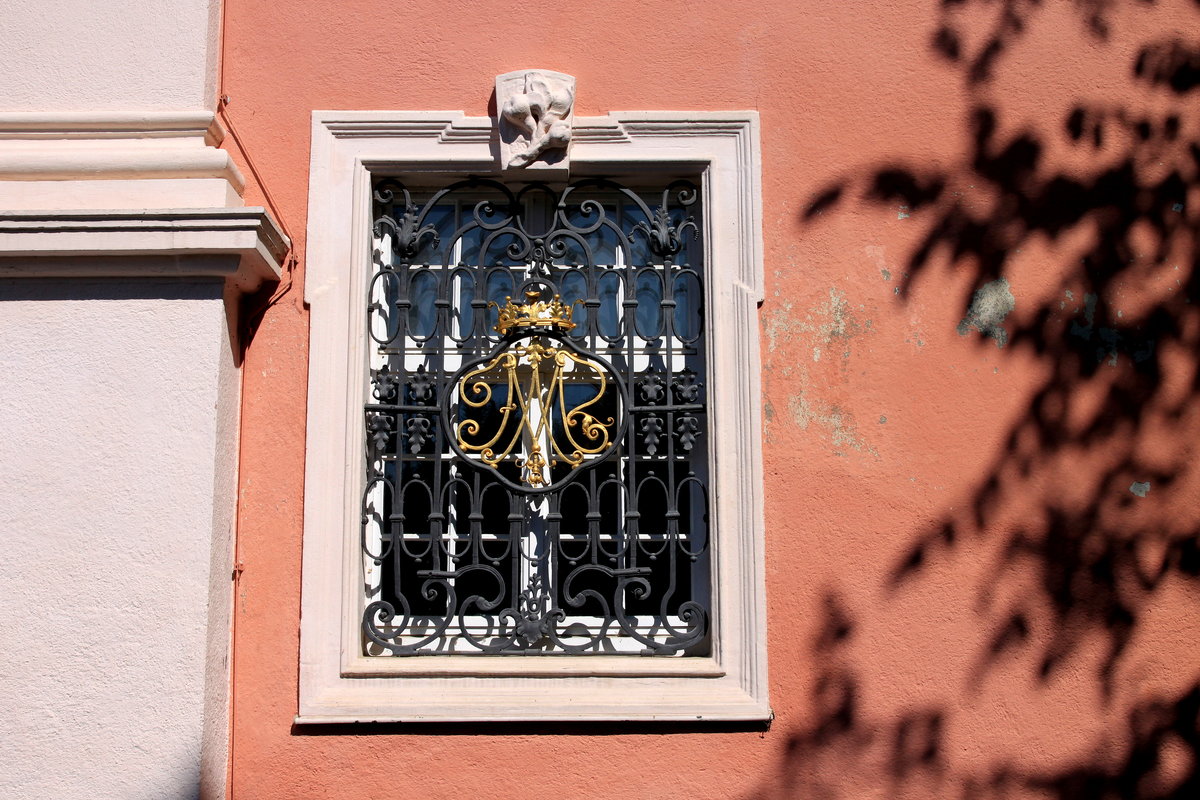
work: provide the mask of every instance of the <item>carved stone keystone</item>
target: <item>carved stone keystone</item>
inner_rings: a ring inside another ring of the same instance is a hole
[[[569,167],[568,148],[572,134],[575,91],[575,77],[566,74],[544,70],[520,70],[496,76],[496,96],[501,166],[503,170],[522,169],[539,172],[566,173]]]

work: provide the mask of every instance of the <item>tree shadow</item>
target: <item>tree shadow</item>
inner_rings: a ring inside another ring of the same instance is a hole
[[[1152,597],[1169,586],[1185,586],[1194,598],[1200,572],[1200,503],[1193,493],[1200,384],[1200,20],[1196,15],[1191,36],[1172,30],[1146,37],[1127,69],[1141,96],[1124,102],[1078,101],[1060,118],[1003,134],[1003,106],[990,90],[997,71],[1044,5],[1040,0],[942,0],[933,29],[930,50],[960,75],[970,100],[967,156],[947,169],[900,163],[875,164],[816,191],[799,218],[806,229],[846,205],[904,207],[925,232],[907,254],[900,303],[935,264],[970,273],[975,292],[964,309],[959,334],[978,335],[978,348],[1005,347],[1004,355],[1032,359],[1039,371],[1027,411],[1015,419],[966,507],[948,512],[917,539],[892,570],[888,590],[893,596],[921,584],[933,563],[987,540],[999,555],[988,579],[973,588],[978,610],[999,620],[970,673],[968,692],[1017,652],[1035,654],[1032,681],[1046,686],[1080,652],[1102,642],[1093,675],[1102,706],[1116,702],[1124,660],[1144,629]],[[1050,770],[1000,761],[966,771],[945,764],[943,733],[951,708],[934,708],[881,720],[857,699],[853,660],[840,655],[854,627],[846,623],[846,637],[820,637],[812,652],[825,671],[811,700],[815,722],[791,737],[779,777],[762,796],[852,797],[879,793],[880,786],[924,775],[918,794],[987,798],[1033,795],[1056,798],[1200,798],[1200,675],[1183,676],[1166,695],[1126,700],[1123,729],[1110,732],[1109,744],[1069,768]],[[1031,299],[1014,315],[1010,279],[1018,253],[1036,247],[1057,248],[1057,293]],[[1072,4],[1088,36],[1107,42],[1122,8],[1155,6],[1154,0],[1077,0]],[[963,17],[982,7],[994,13],[985,31],[964,31]],[[874,776],[870,793],[845,773],[858,767]],[[1014,574],[1022,576],[1019,591],[1003,591]],[[828,601],[827,616],[845,616]],[[1014,519],[1013,507],[1033,508]]]
[[[825,594],[822,625],[810,648],[814,663],[820,664],[810,699],[814,717],[808,726],[787,736],[783,766],[778,775],[753,796],[757,798],[832,798],[878,796],[898,796],[903,789],[915,786],[935,797],[947,770],[942,751],[944,711],[933,707],[915,708],[886,721],[875,720],[863,706],[859,679],[848,647],[857,627],[836,591]]]

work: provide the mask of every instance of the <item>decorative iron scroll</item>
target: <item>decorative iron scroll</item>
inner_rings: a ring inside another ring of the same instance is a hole
[[[483,409],[493,401],[493,393],[487,379],[499,376],[507,392],[507,402],[499,408],[502,417],[487,429],[477,419],[467,418],[449,426],[457,435],[451,446],[461,455],[477,453],[483,463],[495,468],[523,446],[528,454],[514,463],[521,469],[521,482],[535,488],[549,484],[547,469],[564,462],[574,468],[583,465],[585,456],[602,455],[614,445],[610,431],[616,424],[612,415],[603,421],[585,410],[608,398],[610,380],[605,375],[606,367],[594,358],[572,352],[566,343],[555,346],[536,336],[522,344],[506,343],[498,354],[470,367],[454,384],[461,403],[472,409]],[[591,380],[597,391],[594,396],[570,406],[565,399],[565,374],[572,368]],[[556,436],[551,422],[555,411],[564,422],[562,436]],[[514,416],[520,421],[510,426],[509,419]],[[503,330],[503,319],[496,329]]]
[[[364,425],[366,459],[361,521],[365,596],[363,651],[369,655],[474,654],[706,654],[709,646],[708,472],[703,296],[697,187],[681,180],[646,194],[606,179],[588,178],[557,189],[538,183],[515,189],[491,179],[470,178],[419,194],[391,178],[376,184],[375,256],[367,303],[367,324],[372,350]]]

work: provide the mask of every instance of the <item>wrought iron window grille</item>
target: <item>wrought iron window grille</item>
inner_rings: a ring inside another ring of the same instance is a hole
[[[377,180],[374,189],[374,267],[366,300],[371,362],[364,375],[365,486],[361,520],[365,605],[361,628],[365,655],[480,654],[581,654],[708,655],[710,647],[709,509],[702,219],[697,186],[685,179],[649,191],[591,177],[557,188],[538,183],[515,188],[487,178],[468,178],[432,191],[413,190],[396,179]]]

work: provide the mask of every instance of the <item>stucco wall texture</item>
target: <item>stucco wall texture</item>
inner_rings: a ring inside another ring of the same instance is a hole
[[[1200,185],[1199,6],[1196,2],[769,1],[722,3],[615,2],[544,5],[229,0],[224,84],[233,118],[300,249],[294,288],[264,316],[245,359],[239,555],[245,564],[236,599],[231,792],[242,798],[319,797],[1059,798],[1200,796],[1196,747],[1200,694],[1200,502],[1198,373]],[[761,113],[766,297],[760,312],[765,426],[765,523],[771,700],[776,716],[771,728],[529,725],[295,727],[308,324],[301,293],[311,110],[318,109],[453,109],[486,116],[493,75],[527,66],[575,74],[579,116],[614,110],[756,109]]]
[[[206,715],[223,716],[224,669],[206,664],[212,551],[214,526],[217,464],[224,466],[217,435],[223,409],[236,410],[236,392],[221,391],[229,355],[220,282],[34,280],[0,282],[0,302],[6,327],[0,409],[6,432],[0,440],[0,531],[5,532],[5,568],[0,571],[0,603],[9,619],[0,629],[5,664],[0,673],[0,742],[0,795],[9,798],[179,798],[200,796],[202,725]]]
[[[106,0],[102,5],[88,0],[31,0],[6,0],[0,4],[0,39],[6,43],[0,51],[0,86],[0,111],[122,111],[211,109],[216,98],[213,93],[217,63],[216,52],[208,45],[217,38],[220,0]]]

